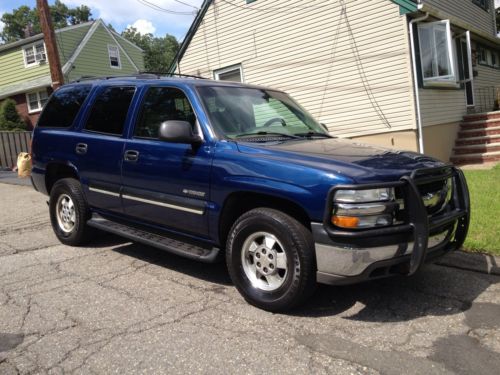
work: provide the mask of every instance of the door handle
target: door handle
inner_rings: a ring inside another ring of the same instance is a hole
[[[131,162],[135,162],[138,160],[139,156],[139,152],[134,150],[126,150],[124,156],[124,160],[127,161]]]
[[[78,143],[76,146],[75,151],[77,154],[82,155],[86,154],[88,149],[88,145],[84,143]]]

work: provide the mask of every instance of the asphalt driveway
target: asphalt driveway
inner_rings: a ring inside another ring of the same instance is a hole
[[[61,374],[66,373],[238,373],[432,374],[436,373],[483,374],[499,373],[500,365],[500,276],[432,264],[412,278],[397,278],[348,287],[321,287],[306,307],[287,315],[268,313],[247,305],[232,285],[223,264],[207,265],[191,261],[109,235],[101,235],[87,248],[72,248],[59,244],[50,228],[46,198],[29,187],[0,184],[0,374],[35,373]],[[484,267],[491,266],[491,259],[484,258]]]

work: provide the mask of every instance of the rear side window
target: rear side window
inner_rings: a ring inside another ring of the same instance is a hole
[[[99,94],[94,103],[87,121],[85,128],[86,130],[91,131],[116,135],[122,135],[129,107],[135,92],[135,87],[108,87]]]
[[[61,88],[54,93],[47,104],[38,122],[37,126],[42,127],[66,128],[72,126],[73,123],[83,103],[87,97],[92,87],[91,85],[83,85],[65,88]]]

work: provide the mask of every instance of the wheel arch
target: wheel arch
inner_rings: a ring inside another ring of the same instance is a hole
[[[59,180],[63,178],[73,178],[79,181],[80,179],[79,174],[76,167],[72,163],[56,162],[51,162],[46,166],[45,175],[45,185],[47,193],[50,195],[51,190],[55,183]]]
[[[219,222],[218,234],[220,245],[224,248],[230,230],[235,221],[243,214],[255,208],[264,207],[278,210],[292,217],[302,224],[308,229],[311,230],[311,220],[305,209],[294,201],[284,198],[266,194],[244,191],[232,193],[226,198],[222,207]]]

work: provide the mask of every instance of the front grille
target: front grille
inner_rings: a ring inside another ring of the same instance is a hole
[[[425,170],[419,170],[418,175],[414,177],[416,183],[429,217],[435,217],[448,210],[451,209],[453,194],[453,172],[451,168],[442,168],[437,171],[433,168],[429,173],[425,173]],[[401,187],[396,190],[396,198],[399,208],[396,214],[396,222],[405,222],[408,217],[405,208],[404,193]]]

